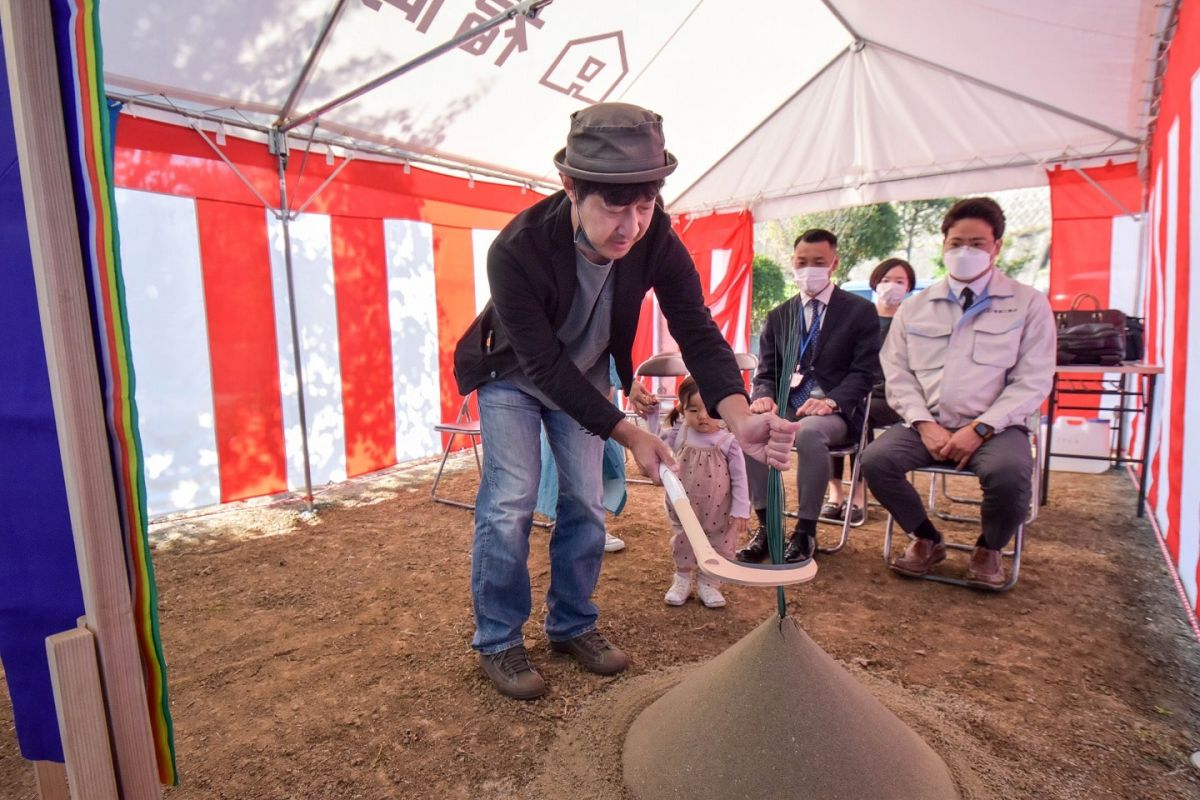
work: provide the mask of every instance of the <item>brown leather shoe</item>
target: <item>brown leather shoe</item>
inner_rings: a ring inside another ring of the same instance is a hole
[[[1008,580],[1003,566],[1001,552],[983,547],[974,547],[967,570],[966,579],[968,583],[974,587],[993,590],[1001,589]]]
[[[930,572],[933,566],[946,559],[946,548],[943,542],[922,538],[915,538],[911,542],[902,556],[894,557],[890,565],[893,570],[903,575],[914,577],[920,577]]]

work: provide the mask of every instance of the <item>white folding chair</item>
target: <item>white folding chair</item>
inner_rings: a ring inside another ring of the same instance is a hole
[[[635,370],[635,378],[651,378],[650,391],[659,397],[659,414],[652,420],[645,420],[648,429],[653,433],[657,434],[660,428],[665,405],[667,411],[676,398],[674,385],[667,392],[668,384],[662,381],[656,385],[652,379],[677,379],[686,376],[688,372],[680,353],[676,351],[669,351],[654,355],[642,362]],[[750,353],[735,353],[735,360],[740,371],[749,373],[751,377],[758,364],[758,357]],[[627,409],[626,417],[636,424],[642,419],[636,412]],[[647,478],[633,477],[626,480],[631,483],[652,484]]]
[[[650,378],[650,391],[658,396],[660,405],[657,415],[644,419],[632,409],[626,410],[626,418],[636,425],[643,420],[648,430],[654,434],[658,433],[663,412],[662,405],[664,400],[673,401],[675,396],[673,386],[670,393],[665,391],[667,384],[662,382],[656,384],[653,378],[679,378],[687,375],[687,370],[680,353],[672,351],[656,354],[642,362],[635,370],[635,379]],[[627,483],[653,484],[653,481],[643,477],[627,477]],[[626,450],[626,460],[628,463],[628,450]]]
[[[436,502],[474,511],[476,504],[438,495],[437,491],[449,456],[453,449],[455,439],[459,436],[466,436],[470,438],[478,472],[483,478],[478,446],[482,438],[479,421],[472,418],[470,410],[470,395],[464,399],[455,421],[434,424],[435,431],[449,435],[440,465],[431,490],[431,498]],[[535,527],[550,528],[554,526],[553,522],[535,518],[532,522]]]
[[[471,417],[470,404],[471,394],[464,398],[458,414],[454,421],[438,423],[434,425],[434,430],[448,436],[442,459],[431,490],[431,498],[436,502],[457,507],[474,510],[476,504],[439,496],[437,492],[447,460],[454,447],[456,437],[463,436],[469,437],[480,477],[482,473],[478,444],[481,438],[480,423]]]
[[[759,362],[759,358],[755,354],[746,352],[735,353],[735,357],[739,370],[749,373],[751,378],[757,369]]]
[[[642,362],[635,370],[635,378],[651,378],[650,390],[660,398],[660,414],[665,400],[667,406],[676,399],[674,387],[662,381],[656,384],[652,379],[678,379],[687,375],[688,371],[680,353],[676,351],[658,353]],[[758,365],[758,357],[751,353],[735,353],[735,360],[739,370],[752,376]],[[626,415],[640,419],[637,414],[629,410]]]

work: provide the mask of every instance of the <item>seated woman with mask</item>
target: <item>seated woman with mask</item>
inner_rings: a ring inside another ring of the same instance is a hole
[[[892,320],[901,303],[913,288],[916,281],[914,269],[905,259],[889,258],[878,264],[870,276],[869,285],[875,293],[881,333],[880,342],[886,341]],[[842,520],[847,512],[845,490],[842,482],[844,471],[844,457],[834,457],[828,492],[828,501],[821,509],[821,518]],[[887,404],[884,381],[881,377],[872,392],[868,417],[868,440],[873,439],[873,428],[885,427],[901,421],[899,415]],[[865,518],[865,485],[861,482],[855,488],[850,511],[852,523],[857,524]]]

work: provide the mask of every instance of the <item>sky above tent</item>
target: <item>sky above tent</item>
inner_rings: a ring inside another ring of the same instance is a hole
[[[550,158],[564,143],[570,113],[592,102],[620,100],[644,105],[664,115],[668,146],[681,160],[663,195],[678,210],[749,206],[762,218],[814,208],[1038,183],[1045,164],[1068,158],[1132,158],[1147,124],[1145,99],[1159,21],[1153,2],[913,0],[883,5],[862,0],[555,0],[532,19],[519,17],[320,117],[318,136],[333,136],[528,180],[556,181]],[[269,125],[282,115],[294,120],[515,5],[511,0],[214,0],[200,4],[107,0],[101,6],[106,82],[111,92],[208,111],[212,116]],[[329,33],[290,109],[287,105],[326,26]],[[308,136],[309,123],[293,133]]]

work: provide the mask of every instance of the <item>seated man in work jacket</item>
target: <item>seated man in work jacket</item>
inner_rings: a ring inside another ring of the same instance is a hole
[[[626,669],[627,657],[596,629],[598,610],[591,597],[598,580],[605,543],[602,473],[603,440],[612,437],[629,449],[642,470],[656,480],[659,464],[675,465],[670,449],[656,436],[631,424],[608,399],[610,353],[623,386],[643,412],[658,404],[648,393],[634,393],[631,351],[645,294],[652,288],[686,364],[698,384],[711,415],[720,415],[747,454],[787,467],[792,431],[788,422],[751,414],[737,361],[706,308],[696,268],[656,198],[677,161],[665,148],[660,116],[634,105],[604,102],[574,113],[565,148],[553,158],[565,188],[516,216],[492,243],[486,263],[492,299],[459,341],[455,354],[455,374],[461,394],[477,391],[483,447],[483,474],[476,504],[471,583],[476,629],[472,643],[484,673],[504,696],[530,700],[545,693],[544,681],[529,662],[521,631],[530,614],[529,537],[539,481],[540,431],[544,425],[559,475],[557,522],[550,541],[550,571],[545,628],[551,649],[569,654],[592,673],[613,674]]]
[[[892,561],[891,568],[901,575],[921,577],[946,557],[946,547],[906,473],[938,462],[968,469],[979,477],[982,490],[982,530],[968,564],[967,581],[980,588],[998,589],[1007,582],[1000,554],[1027,515],[1031,493],[1032,458],[1025,422],[1049,394],[1056,358],[1056,339],[1053,315],[1046,296],[995,269],[1006,221],[1000,206],[990,198],[971,198],[957,202],[942,220],[943,248],[948,277],[901,305],[881,354],[888,401],[905,423],[891,428],[866,449],[862,466],[871,492],[906,531],[916,535],[904,554]]]

